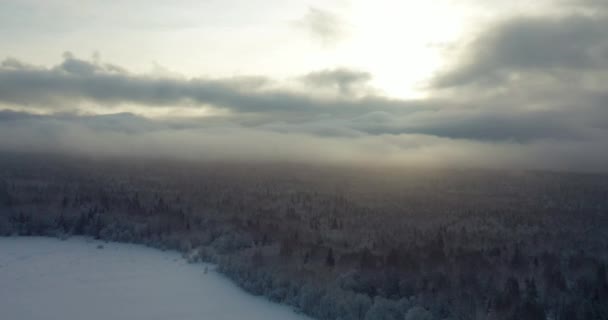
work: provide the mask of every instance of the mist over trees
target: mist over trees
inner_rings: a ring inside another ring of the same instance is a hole
[[[62,237],[85,235],[104,240],[145,244],[165,250],[179,250],[189,262],[206,261],[216,263],[219,270],[247,291],[290,306],[317,319],[404,319],[408,320],[455,319],[608,319],[608,233],[608,176],[530,171],[385,169],[357,167],[308,166],[291,163],[203,163],[151,160],[94,160],[78,157],[5,154],[0,157],[0,235],[40,235]]]

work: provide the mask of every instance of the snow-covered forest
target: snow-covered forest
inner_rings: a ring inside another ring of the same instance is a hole
[[[606,266],[608,259],[608,176],[528,171],[387,169],[301,165],[294,163],[202,163],[141,159],[116,159],[94,160],[81,157],[4,154],[0,157],[0,235],[68,237],[81,234],[103,240],[142,244],[161,249],[179,250],[189,262],[213,262],[218,270],[249,292],[286,305],[315,319],[407,319],[520,319],[559,320],[608,319],[608,284]]]

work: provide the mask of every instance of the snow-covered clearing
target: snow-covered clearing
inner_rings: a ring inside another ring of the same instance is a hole
[[[159,320],[223,320],[261,319],[302,320],[307,318],[292,311],[288,308],[248,294],[222,276],[211,270],[205,274],[205,267],[199,264],[189,264],[174,252],[165,252],[136,245],[98,242],[82,238],[73,238],[65,241],[49,238],[0,238],[0,318],[8,320],[81,320],[134,319]]]

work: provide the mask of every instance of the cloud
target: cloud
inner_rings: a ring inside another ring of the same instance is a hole
[[[175,106],[201,107],[205,106],[237,113],[243,113],[290,117],[315,117],[322,114],[341,115],[350,115],[373,111],[378,109],[405,112],[433,106],[426,102],[398,100],[372,94],[367,91],[358,91],[369,76],[364,73],[340,69],[310,73],[302,79],[309,85],[313,84],[316,88],[329,87],[337,87],[342,94],[338,97],[331,97],[308,90],[291,90],[276,84],[270,79],[262,77],[238,77],[214,79],[204,78],[183,79],[179,78],[163,78],[132,74],[125,69],[115,65],[86,61],[67,55],[59,65],[48,68],[31,66],[14,59],[5,60],[0,67],[0,103],[25,106],[55,111],[85,103],[94,103],[104,109],[123,104],[137,104],[147,108]]]
[[[293,162],[409,166],[453,166],[506,168],[534,168],[587,171],[604,170],[608,154],[604,141],[598,138],[581,141],[570,141],[545,139],[523,144],[514,142],[488,142],[469,140],[461,140],[422,134],[399,134],[393,135],[345,134],[347,122],[339,125],[332,119],[317,121],[317,129],[304,123],[296,124],[283,123],[285,130],[281,130],[277,122],[272,129],[270,125],[247,127],[228,122],[214,125],[187,120],[181,125],[177,125],[178,120],[153,120],[129,114],[119,114],[99,116],[84,116],[72,114],[38,115],[6,111],[0,113],[0,151],[40,152],[65,153],[101,157],[105,156],[175,158],[201,161],[210,160],[251,161],[289,161]],[[380,122],[388,120],[391,116],[380,113],[357,119],[361,123],[373,119]],[[334,123],[333,132],[319,134],[323,128],[330,128]],[[589,150],[594,150],[593,157],[589,156]]]
[[[606,122],[598,121],[601,110],[588,110],[585,114],[594,115],[574,121],[575,117],[567,110],[498,110],[490,105],[497,103],[476,98],[461,104],[450,100],[432,99],[413,101],[393,99],[376,95],[366,87],[371,77],[368,73],[341,68],[313,72],[298,78],[310,87],[335,89],[341,93],[338,97],[317,95],[314,90],[294,91],[283,89],[270,79],[259,77],[249,77],[218,79],[201,79],[161,78],[132,74],[118,66],[80,60],[67,53],[62,62],[50,68],[32,66],[14,59],[6,60],[0,68],[0,102],[37,109],[47,113],[63,112],[53,120],[66,120],[66,110],[78,110],[88,112],[89,103],[95,103],[107,113],[121,108],[112,105],[134,103],[145,109],[183,105],[195,108],[204,105],[231,111],[229,115],[195,120],[204,125],[251,128],[280,133],[296,132],[307,135],[341,137],[396,135],[426,135],[452,139],[479,141],[510,141],[525,142],[543,139],[581,139],[594,133],[586,127],[593,125],[599,130],[608,128]],[[158,129],[158,125],[126,113],[117,115],[90,117],[79,117],[78,125],[85,125],[90,129],[110,128],[116,132],[139,133],[146,130]],[[193,122],[172,123],[173,128],[198,128]],[[5,112],[2,117],[26,116]],[[595,103],[599,104],[606,100],[597,95]],[[513,101],[505,101],[509,108],[513,108]]]
[[[368,134],[420,134],[452,139],[463,139],[484,142],[502,142],[525,143],[542,140],[557,140],[566,141],[583,140],[593,134],[592,130],[574,121],[568,121],[568,115],[553,111],[533,112],[502,112],[494,110],[471,110],[444,110],[439,113],[420,113],[405,117],[388,116],[383,121],[372,121],[368,118],[361,118],[352,125],[353,128]]]
[[[471,85],[486,86],[495,86],[532,73],[550,76],[559,76],[564,72],[585,72],[608,68],[608,37],[605,32],[608,28],[608,18],[575,14],[555,17],[516,17],[497,24],[481,35],[472,44],[467,50],[464,58],[451,70],[441,73],[434,81],[435,86],[441,88]]]
[[[529,110],[521,106],[523,101],[535,101],[531,98],[536,92],[529,86],[522,97],[513,96],[499,101],[496,96],[469,96],[461,93],[460,101],[453,99],[399,100],[377,95],[366,86],[371,74],[342,68],[312,72],[298,79],[310,87],[339,90],[340,96],[318,95],[315,90],[292,91],[282,88],[271,79],[260,77],[248,77],[217,79],[202,79],[162,78],[132,74],[118,66],[80,60],[68,54],[62,62],[50,68],[32,66],[14,59],[6,60],[0,68],[0,101],[10,105],[22,106],[22,110],[39,110],[46,113],[66,112],[72,110],[87,113],[91,102],[106,113],[121,109],[121,104],[138,104],[144,110],[166,106],[170,109],[179,106],[198,108],[202,106],[228,110],[230,114],[195,120],[208,125],[253,128],[282,133],[296,132],[310,135],[347,137],[393,135],[427,135],[445,138],[478,141],[528,142],[544,139],[583,139],[607,128],[606,113],[600,106],[607,101],[606,95],[585,93],[577,102],[584,104],[575,111],[568,105],[559,105],[567,100],[560,97],[560,101],[540,101],[551,106],[546,110]],[[124,113],[110,117],[80,118],[79,124],[89,121],[92,129],[107,127],[120,132],[141,132],[140,128],[151,128],[150,124]],[[184,122],[173,125],[184,128]],[[4,117],[16,115],[5,112]]]
[[[585,9],[589,10],[593,13],[605,13],[608,8],[608,3],[603,0],[562,0],[557,3],[571,8],[580,9]]]
[[[370,87],[371,73],[345,68],[335,68],[309,72],[286,84],[266,77],[196,78],[157,76],[133,73],[122,67],[98,61],[86,61],[67,53],[55,67],[35,66],[16,59],[8,59],[0,64],[0,104],[13,109],[0,112],[0,150],[34,150],[109,155],[138,155],[206,159],[277,160],[404,165],[414,164],[608,171],[608,89],[608,67],[604,36],[600,31],[605,23],[603,16],[584,13],[569,13],[560,15],[512,18],[493,25],[473,42],[462,59],[455,61],[453,67],[439,74],[428,99],[404,100],[383,96]],[[176,117],[179,109],[202,109],[217,111],[201,117]],[[174,110],[173,116],[150,118],[151,111],[160,109]],[[137,106],[138,114],[126,112],[133,105]]]
[[[372,78],[371,74],[367,72],[351,70],[344,68],[338,68],[336,69],[325,70],[309,73],[301,78],[305,83],[314,87],[327,87],[338,90],[338,92],[344,95],[350,95],[363,92],[363,93],[367,93],[366,87],[368,83]]]
[[[313,38],[319,41],[324,45],[331,45],[341,40],[347,33],[346,23],[336,14],[330,11],[313,7],[309,7],[304,17],[297,21],[296,25],[303,28],[310,33]]]

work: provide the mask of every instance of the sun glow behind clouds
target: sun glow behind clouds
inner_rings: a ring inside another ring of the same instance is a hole
[[[439,69],[443,66],[447,48],[460,38],[467,28],[467,13],[463,7],[458,7],[447,1],[411,1],[387,0],[373,1],[360,0],[353,4],[350,19],[352,23],[352,39],[339,50],[351,64],[368,71],[374,76],[373,85],[391,96],[407,98],[424,96],[425,82]]]
[[[473,8],[462,1],[450,0],[314,0],[290,1],[268,0],[254,3],[248,0],[204,1],[179,0],[171,1],[113,1],[91,0],[76,4],[66,0],[56,0],[45,2],[11,0],[0,4],[0,34],[11,40],[0,43],[0,52],[5,56],[18,57],[37,64],[53,65],[64,51],[71,51],[82,58],[98,51],[104,60],[120,65],[133,72],[144,73],[155,65],[160,65],[171,71],[187,77],[226,77],[246,75],[257,75],[275,79],[291,79],[317,70],[345,68],[368,72],[372,75],[371,85],[389,96],[404,98],[424,97],[424,83],[447,61],[445,50],[467,32]],[[335,17],[340,30],[335,37],[327,37],[318,42],[302,27],[302,23],[311,11]]]

